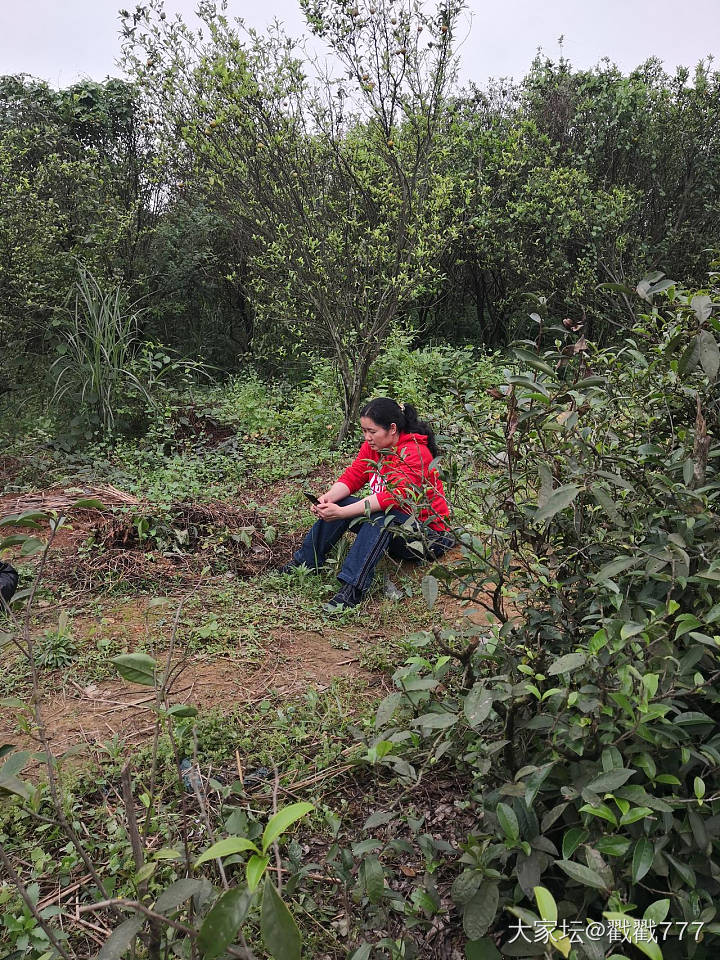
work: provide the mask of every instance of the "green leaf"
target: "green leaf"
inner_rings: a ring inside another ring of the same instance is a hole
[[[211,960],[223,953],[234,940],[249,911],[252,901],[252,895],[245,888],[233,888],[221,895],[206,916],[199,931],[197,943],[204,960]]]
[[[0,781],[0,793],[6,793],[18,796],[29,802],[33,796],[35,790],[30,784],[15,777],[9,776]]]
[[[538,469],[540,481],[540,488],[538,492],[538,507],[544,507],[553,491],[553,477],[549,466],[543,461],[538,461]]]
[[[493,940],[488,937],[481,940],[468,941],[465,946],[465,952],[466,960],[501,960],[501,955],[496,946]]]
[[[384,872],[380,863],[376,857],[367,857],[364,861],[363,865],[365,889],[371,903],[377,904],[382,900],[385,890]]]
[[[614,836],[606,836],[598,838],[595,845],[599,852],[608,856],[624,857],[632,844],[631,840],[627,838]]]
[[[637,556],[629,557],[619,557],[604,566],[591,578],[597,583],[602,583],[613,579],[618,574],[623,572],[639,564],[641,558]]]
[[[370,830],[380,826],[384,826],[397,815],[395,812],[378,811],[377,812],[369,816],[363,825],[363,830]]]
[[[98,953],[96,960],[119,960],[129,950],[144,924],[144,918],[135,916],[121,922],[113,931]]]
[[[496,809],[496,814],[501,827],[506,836],[513,841],[517,841],[520,835],[519,826],[516,814],[511,807],[504,803],[499,803]]]
[[[164,597],[154,597],[149,600],[147,606],[149,610],[154,609],[161,606],[166,606],[172,602],[170,598]]]
[[[466,869],[454,880],[451,890],[451,898],[456,905],[463,905],[469,902],[475,895],[481,884],[483,877],[481,871],[474,869]]]
[[[694,777],[694,793],[696,798],[700,804],[702,804],[702,800],[705,795],[706,789],[704,781],[701,777]]]
[[[575,827],[568,830],[564,835],[562,845],[562,853],[563,859],[568,860],[572,855],[580,844],[584,843],[588,839],[589,835],[588,831],[580,827]]]
[[[697,880],[695,872],[693,868],[687,864],[675,858],[665,851],[663,851],[666,858],[677,872],[684,884],[694,890],[697,884]]]
[[[154,874],[158,867],[158,863],[154,861],[145,863],[135,875],[135,881],[137,884],[141,884],[150,878]]]
[[[198,712],[197,708],[193,706],[185,704],[174,704],[169,707],[167,712],[169,716],[177,718],[188,718],[197,716]]]
[[[647,907],[644,913],[644,918],[651,920],[657,925],[664,922],[669,912],[670,906],[670,900],[667,898],[656,900]]]
[[[411,721],[411,726],[416,726],[421,728],[422,732],[448,728],[454,725],[460,718],[455,714],[444,712],[425,713]]]
[[[16,774],[20,772],[27,763],[31,755],[29,751],[19,751],[10,755],[0,769],[0,792],[19,796],[29,802],[35,791],[34,787],[28,783],[19,779]]]
[[[678,372],[682,375],[686,373],[692,373],[696,368],[698,364],[700,356],[700,337],[694,336],[686,348],[678,362]]]
[[[494,920],[497,912],[499,900],[499,889],[497,883],[491,882],[484,882],[473,897],[466,905],[463,912],[463,926],[465,933],[469,940],[479,940],[483,937]]]
[[[372,947],[370,944],[364,943],[355,951],[351,955],[347,960],[369,960],[372,952]]]
[[[259,853],[260,852],[254,843],[247,838],[236,836],[231,836],[219,841],[206,850],[195,862],[196,869],[201,864],[208,861],[225,857],[234,854],[249,850]]]
[[[122,654],[114,657],[110,660],[116,666],[121,677],[127,681],[147,686],[153,686],[155,682],[155,675],[157,668],[156,660],[144,653],[134,653],[132,654]]]
[[[201,890],[203,886],[203,881],[196,878],[182,878],[173,883],[158,896],[153,908],[155,912],[163,914],[169,913],[176,909],[185,902]]]
[[[404,679],[400,677],[396,682],[402,685],[403,691],[407,693],[431,690],[438,686],[438,680],[429,676],[410,676]]]
[[[382,842],[375,838],[368,838],[368,839],[352,844],[352,853],[356,856],[362,856],[367,853],[382,848]]]
[[[18,751],[10,756],[0,768],[0,783],[7,779],[15,777],[25,767],[29,760],[31,755],[29,751]]]
[[[555,764],[555,760],[538,768],[528,776],[524,778],[526,784],[525,797],[525,803],[528,808],[531,808],[540,789],[552,770]]]
[[[555,900],[551,893],[545,888],[537,885],[534,889],[534,893],[541,919],[545,921],[551,921],[556,925],[558,918],[558,912]]]
[[[96,498],[82,498],[72,503],[72,509],[85,510],[93,510],[104,511],[108,509],[105,503]]]
[[[381,728],[387,724],[402,701],[403,697],[402,692],[395,691],[384,698],[378,707],[375,719],[375,724],[376,728]]]
[[[638,883],[647,873],[652,865],[654,857],[654,846],[650,840],[646,837],[642,837],[636,842],[632,861],[632,879],[633,883]]]
[[[712,310],[712,299],[706,294],[695,294],[690,301],[690,306],[694,311],[698,320],[702,324],[710,317]]]
[[[43,550],[45,546],[43,542],[34,537],[25,538],[21,546],[20,555],[23,557],[28,557]]]
[[[586,663],[587,659],[586,654],[579,652],[567,654],[555,660],[547,670],[548,675],[553,676],[572,672],[580,668]]]
[[[422,578],[421,585],[422,593],[428,608],[432,608],[434,605],[438,597],[438,581],[436,577],[431,575],[427,575]]]
[[[264,944],[271,955],[277,960],[300,960],[301,955],[302,939],[297,924],[269,878],[266,877],[263,891],[261,921],[261,931]]]
[[[610,792],[622,786],[634,775],[636,771],[632,769],[622,768],[616,768],[601,774],[587,784],[586,789],[596,794],[600,794]]]
[[[594,484],[591,489],[592,494],[598,505],[602,508],[613,523],[617,526],[625,526],[625,523],[615,501],[600,484]]]
[[[253,893],[257,888],[264,874],[269,862],[269,857],[264,857],[256,854],[249,859],[246,866],[246,876],[248,888]]]
[[[474,728],[478,726],[488,718],[492,708],[493,698],[493,694],[489,691],[481,684],[475,684],[466,696],[463,709],[466,718],[470,726]]]
[[[560,867],[570,878],[579,882],[586,886],[605,891],[608,889],[606,884],[602,877],[595,871],[581,864],[567,860],[556,861],[556,866]]]
[[[618,924],[624,924],[630,921],[631,927],[627,935],[636,948],[646,955],[651,960],[663,960],[662,950],[657,942],[650,940],[646,940],[647,932],[645,929],[641,935],[642,939],[638,936],[640,924],[639,920],[626,914],[615,912],[604,912],[603,915],[606,919],[614,921]]]
[[[595,804],[591,804],[587,803],[580,807],[578,812],[583,812],[605,820],[617,827],[617,819],[611,809],[605,803]]]
[[[263,833],[262,842],[262,852],[266,853],[270,846],[295,822],[303,817],[314,809],[313,804],[305,802],[298,802],[282,809],[269,820]]]
[[[527,350],[513,346],[513,352],[521,362],[532,368],[549,376],[556,379],[556,371],[548,364],[537,357],[537,355]]]
[[[41,528],[41,521],[48,520],[48,514],[40,511],[26,511],[18,514],[7,515],[0,520],[0,528],[5,526],[20,527],[26,527],[36,529]]]
[[[164,847],[152,852],[153,859],[158,860],[168,860],[170,861],[182,859],[183,854],[179,851],[172,848]]]
[[[606,387],[608,382],[605,377],[597,376],[591,376],[579,381],[575,386],[575,390],[598,387]]]
[[[557,488],[549,497],[545,505],[536,511],[533,520],[539,523],[544,523],[556,514],[570,505],[577,496],[581,488],[574,484],[567,484]]]
[[[621,825],[629,825],[653,814],[652,809],[646,806],[637,806],[639,807],[634,807],[625,814],[622,815],[620,822]]]

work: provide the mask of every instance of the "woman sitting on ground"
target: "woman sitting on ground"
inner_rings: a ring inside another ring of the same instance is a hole
[[[386,551],[395,559],[415,561],[440,557],[454,542],[445,520],[450,513],[438,472],[430,465],[438,453],[432,428],[426,423],[419,421],[414,407],[386,398],[375,398],[362,409],[360,420],[364,441],[354,461],[311,510],[318,518],[283,573],[304,565],[315,573],[323,566],[329,552],[355,520],[356,537],[337,576],[342,587],[325,608],[330,612],[355,607],[366,595],[372,583],[375,567]],[[368,483],[372,494],[363,498],[351,496]]]

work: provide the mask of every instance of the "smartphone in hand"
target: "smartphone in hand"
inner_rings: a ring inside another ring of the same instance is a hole
[[[307,491],[303,491],[305,496],[312,504],[317,506],[320,502],[318,498],[313,494]]]

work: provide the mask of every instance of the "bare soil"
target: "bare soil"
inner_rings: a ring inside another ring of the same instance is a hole
[[[259,667],[248,667],[227,656],[174,658],[171,670],[176,675],[170,698],[173,703],[209,708],[227,708],[228,712],[239,706],[257,704],[271,694],[290,699],[302,694],[311,686],[322,692],[337,678],[361,678],[370,687],[377,687],[376,695],[382,695],[382,678],[359,667],[362,640],[348,629],[342,632],[343,649],[330,645],[328,637],[319,634],[274,630],[273,646]],[[53,753],[59,756],[76,746],[98,747],[116,735],[127,743],[143,741],[154,730],[154,693],[148,688],[118,680],[81,685],[70,679],[59,692],[52,692],[52,679],[47,683],[43,704],[43,712]],[[19,742],[15,727],[17,714],[7,710],[0,719],[0,742],[12,742],[32,747],[32,737],[22,733]],[[164,660],[161,650],[157,659]]]
[[[112,487],[50,489],[31,494],[0,497],[0,517],[37,508],[65,512],[72,521],[57,533],[44,582],[64,591],[63,606],[75,597],[93,598],[106,579],[137,585],[137,596],[103,601],[104,623],[122,635],[129,653],[146,640],[148,592],[142,589],[143,577],[164,584],[172,595],[181,596],[197,577],[198,571],[207,561],[202,549],[202,531],[220,528],[230,531],[254,528],[248,542],[237,544],[235,574],[246,578],[288,560],[298,536],[285,535],[267,544],[254,508],[217,503],[176,505],[173,516],[194,538],[195,551],[171,559],[157,551],[148,551],[138,536],[132,510],[143,511],[142,502]],[[401,621],[375,630],[362,625],[350,626],[329,622],[321,631],[279,626],[266,629],[261,648],[249,662],[240,656],[194,652],[185,656],[180,643],[172,664],[172,702],[227,709],[257,703],[269,695],[292,699],[311,687],[323,691],[337,678],[360,680],[370,697],[383,697],[388,680],[379,673],[373,673],[359,665],[365,646],[390,641],[407,630]],[[117,735],[127,745],[145,740],[154,729],[151,690],[116,679],[94,683],[53,671],[43,673],[43,712],[53,752],[58,755],[77,748],[96,748]],[[17,731],[18,716],[29,713],[29,706],[4,711],[0,718],[0,741],[33,747],[32,735]],[[78,640],[97,639],[97,616],[75,616],[72,628]],[[438,613],[448,622],[464,613],[457,601],[439,600]],[[37,608],[41,628],[55,618],[59,605],[41,601]],[[107,509],[73,508],[79,497],[100,499]],[[84,554],[81,548],[90,539],[101,548]],[[479,609],[470,619],[486,624],[488,615]],[[274,484],[266,492],[275,499],[284,493]],[[30,531],[5,527],[3,533]],[[163,651],[154,650],[159,662],[163,662]]]

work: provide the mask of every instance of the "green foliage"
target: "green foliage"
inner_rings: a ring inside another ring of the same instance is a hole
[[[75,282],[75,258],[81,258],[98,277],[135,281],[143,269],[150,214],[158,195],[157,177],[146,175],[150,150],[133,87],[122,80],[109,80],[103,84],[85,81],[58,92],[43,83],[20,77],[0,77],[0,231],[3,253],[0,265],[3,292],[0,320],[4,344],[13,343],[16,353],[43,354],[55,345],[44,335],[54,311],[62,307]]]
[[[36,662],[41,667],[48,669],[60,668],[68,666],[75,661],[78,651],[77,644],[69,624],[69,618],[67,612],[63,611],[60,616],[57,629],[44,631],[35,651]]]
[[[283,422],[282,410],[285,399],[279,385],[266,383],[255,370],[249,370],[243,375],[232,379],[222,386],[221,391],[215,390],[209,399],[213,407],[223,419],[238,423],[240,427],[246,434],[267,436],[275,434],[282,428]]]
[[[335,359],[343,391],[342,441],[355,420],[369,367],[396,319],[409,310],[417,296],[432,289],[438,278],[439,253],[457,229],[457,209],[464,188],[447,173],[447,116],[442,106],[454,73],[453,39],[460,8],[453,2],[428,15],[420,8],[406,11],[398,21],[384,3],[365,21],[334,0],[306,5],[309,28],[326,42],[346,75],[312,81],[300,48],[277,31],[241,42],[236,28],[213,7],[202,7],[206,35],[166,19],[162,3],[155,0],[124,21],[127,62],[167,131],[175,130],[184,152],[197,159],[192,175],[202,179],[214,206],[231,209],[247,258],[246,269],[256,311],[263,323],[275,329],[279,317],[291,332]],[[390,56],[389,43],[401,43],[402,56]]]
[[[97,430],[106,435],[115,430],[118,419],[137,424],[147,407],[154,407],[160,398],[167,401],[168,387],[189,386],[193,375],[204,368],[198,361],[180,361],[168,355],[161,345],[139,341],[139,323],[141,312],[134,305],[126,306],[122,284],[117,284],[106,292],[86,268],[80,264],[73,310],[67,310],[65,320],[56,324],[59,337],[58,356],[50,368],[56,383],[51,403],[72,409],[74,413],[71,425],[81,429],[89,440]]]
[[[309,351],[335,359],[343,406],[358,404],[369,366],[398,326],[414,325],[419,342],[468,341],[494,348],[528,329],[523,303],[529,296],[544,297],[552,316],[585,317],[596,341],[612,341],[630,320],[626,300],[599,285],[608,280],[621,284],[650,264],[700,285],[718,230],[713,137],[720,109],[720,83],[710,61],[669,74],[653,59],[625,75],[607,61],[586,71],[538,57],[525,80],[459,92],[454,86],[455,6],[388,17],[385,3],[365,14],[334,2],[305,3],[309,29],[327,43],[346,72],[316,84],[300,48],[273,31],[243,41],[231,21],[205,5],[205,37],[166,16],[158,0],[123,18],[126,61],[137,82],[87,80],[60,91],[25,77],[0,77],[0,330],[9,348],[0,355],[0,392],[31,378],[57,347],[53,323],[75,284],[78,258],[107,290],[121,281],[130,300],[144,303],[142,338],[167,344],[182,355],[202,356],[225,371],[241,371],[248,360],[276,375],[304,363]]]
[[[633,931],[660,895],[669,905],[670,936],[662,955],[682,956],[682,923],[702,924],[706,943],[716,942],[717,798],[720,794],[716,693],[720,566],[716,433],[720,412],[717,397],[720,322],[715,315],[717,290],[688,292],[655,276],[637,287],[644,301],[630,338],[620,347],[600,350],[564,326],[541,331],[554,342],[544,349],[525,341],[518,350],[518,366],[503,388],[506,406],[504,440],[510,470],[494,472],[475,486],[487,517],[497,518],[482,537],[464,532],[462,562],[432,570],[440,589],[468,597],[490,611],[489,624],[436,632],[445,655],[436,660],[415,657],[394,675],[396,689],[379,708],[371,756],[412,784],[419,768],[451,757],[470,778],[470,795],[483,809],[482,825],[468,837],[461,860],[467,881],[484,887],[476,902],[459,886],[453,891],[470,941],[482,938],[488,928],[503,931],[505,909],[532,925],[534,915],[526,905],[543,883],[541,915],[554,891],[563,920],[626,916]],[[577,957],[593,957],[592,944],[580,935]],[[558,934],[553,946],[567,957],[571,945]],[[646,955],[660,957],[658,945],[647,944]]]
[[[410,402],[423,414],[443,424],[453,422],[459,414],[459,408],[466,402],[473,402],[479,416],[490,409],[491,402],[485,393],[487,388],[496,384],[501,377],[499,357],[487,355],[468,345],[462,348],[445,345],[426,346],[412,350],[410,335],[395,334],[386,345],[381,355],[369,370],[367,396],[384,395]]]
[[[122,287],[118,285],[105,294],[95,278],[81,266],[73,310],[69,311],[68,321],[60,329],[61,341],[58,358],[53,365],[55,377],[55,390],[52,403],[59,403],[68,393],[81,412],[85,412],[91,423],[95,422],[108,433],[113,427],[117,410],[129,393],[144,394],[144,387],[132,369],[138,344],[138,312],[124,307]]]
[[[150,635],[133,649],[118,630],[87,653],[63,616],[28,648],[32,671],[9,663],[5,678],[33,710],[39,701],[28,674],[82,663],[83,677],[104,678],[111,667],[156,695],[156,740],[138,756],[123,816],[118,776],[125,759],[119,737],[104,745],[108,764],[73,794],[62,758],[48,758],[48,778],[20,775],[42,754],[0,746],[1,843],[23,867],[27,900],[6,881],[0,889],[3,947],[42,958],[79,931],[58,928],[63,905],[36,908],[48,891],[98,864],[106,892],[83,880],[84,906],[110,895],[121,904],[101,956],[157,952],[157,926],[124,904],[135,899],[181,926],[160,925],[167,950],[219,958],[242,935],[277,957],[300,956],[300,919],[307,954],[394,958],[434,949],[432,938],[446,921],[465,940],[468,959],[497,960],[514,921],[545,925],[550,955],[592,960],[619,950],[657,960],[705,959],[717,954],[720,795],[717,679],[720,565],[717,275],[707,290],[685,291],[665,275],[701,285],[719,232],[715,139],[720,109],[720,77],[708,63],[670,75],[652,60],[626,76],[607,62],[587,71],[538,58],[525,81],[458,93],[452,86],[456,5],[405,12],[305,2],[310,29],[327,42],[347,72],[316,85],[299,49],[276,32],[243,40],[221,12],[204,3],[203,39],[152,2],[122,20],[128,60],[138,83],[85,81],[60,92],[26,78],[0,78],[0,417],[17,440],[6,446],[14,489],[103,478],[150,501],[130,521],[143,550],[178,554],[197,533],[220,575],[226,571],[228,530],[180,527],[167,507],[181,500],[227,499],[283,480],[276,502],[259,506],[255,529],[272,538],[308,521],[299,492],[303,478],[334,472],[329,446],[339,423],[349,437],[358,403],[375,393],[410,401],[439,425],[446,485],[455,503],[461,557],[402,587],[429,606],[420,623],[441,623],[447,594],[466,606],[473,619],[363,651],[361,665],[391,669],[406,652],[354,771],[355,791],[387,790],[388,810],[373,810],[361,827],[325,809],[331,840],[312,866],[286,831],[310,811],[305,803],[258,812],[226,761],[238,748],[254,762],[302,774],[345,761],[364,734],[342,694],[309,692],[300,705],[272,695],[230,715],[172,702]],[[172,640],[185,648],[253,664],[272,629],[324,631],[317,609],[331,587],[326,579],[269,575],[238,590],[231,579],[188,604]],[[412,804],[429,782],[450,794],[449,830],[424,828]],[[565,925],[587,918],[614,924],[627,941],[570,939]],[[206,358],[234,376],[223,384],[196,385],[199,366],[176,357]],[[40,540],[14,534],[1,541],[31,565]],[[132,809],[145,811],[143,857],[129,836]],[[641,939],[649,924],[668,923],[671,934],[661,945]],[[518,336],[511,359],[479,353]],[[41,397],[51,356],[56,390],[49,405]],[[349,930],[340,931],[335,902],[342,891]],[[304,915],[328,937],[316,951]],[[22,734],[37,737],[37,717],[22,716]],[[377,618],[396,623],[398,607],[382,604]],[[209,770],[204,821],[199,763]],[[332,912],[316,910],[328,880]],[[631,287],[646,263],[662,268]]]

